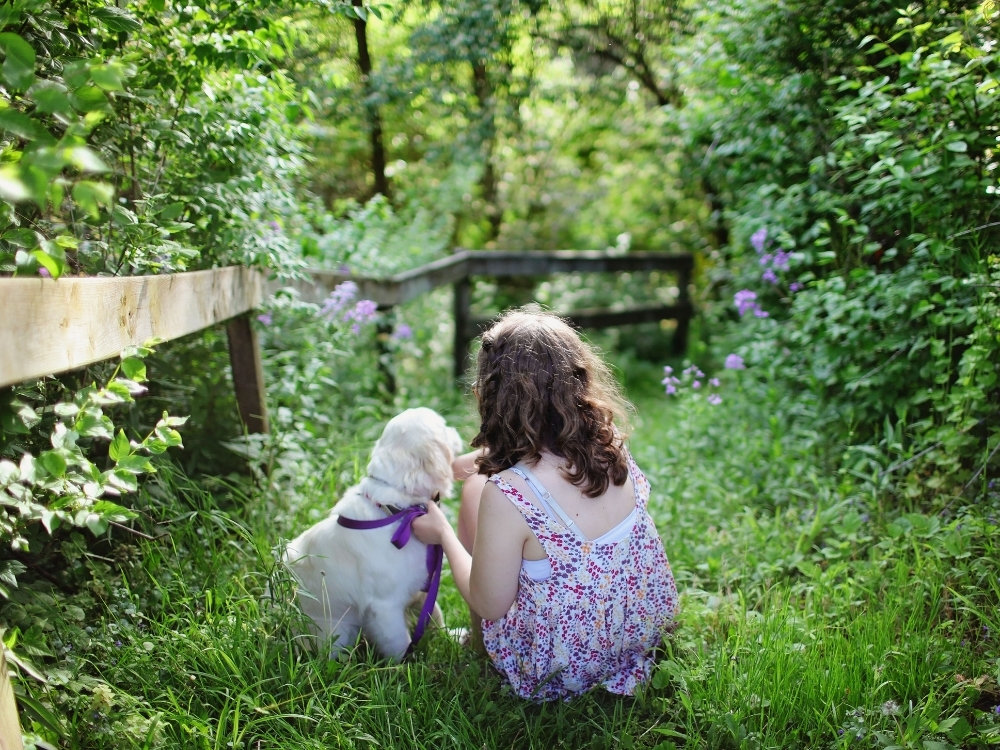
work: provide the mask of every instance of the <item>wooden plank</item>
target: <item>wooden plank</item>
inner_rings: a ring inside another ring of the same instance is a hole
[[[468,253],[469,275],[506,276],[527,276],[574,272],[588,273],[601,272],[613,273],[635,271],[669,270],[680,271],[689,270],[693,264],[693,257],[688,254],[664,253],[631,253],[623,255],[613,255],[599,251],[556,251],[543,253],[535,252],[478,251]]]
[[[239,315],[261,304],[263,281],[258,271],[240,267],[225,268],[158,276],[122,277],[66,277],[55,279],[0,278],[0,387],[77,368],[116,356],[128,346],[142,344],[153,338],[171,340]]]
[[[624,255],[610,255],[603,251],[477,251],[459,250],[454,254],[417,268],[387,278],[315,269],[309,270],[310,280],[268,284],[268,290],[273,291],[283,287],[294,287],[305,301],[321,303],[336,286],[350,279],[358,285],[358,299],[372,299],[383,309],[402,304],[443,285],[453,284],[468,276],[529,276],[571,272],[592,273],[664,270],[690,273],[694,258],[687,254],[665,253],[631,253]]]
[[[20,726],[15,699],[4,654],[4,647],[0,643],[0,750],[22,750],[23,746]]]
[[[442,258],[420,267],[385,278],[316,269],[309,270],[310,280],[268,284],[268,291],[274,291],[285,286],[296,289],[303,300],[320,304],[337,285],[349,280],[358,285],[358,299],[371,299],[382,309],[393,307],[407,302],[440,286],[454,283],[466,276],[467,252],[462,251],[453,255]]]
[[[269,431],[261,356],[256,332],[251,324],[249,315],[243,314],[227,322],[227,332],[231,369],[239,413],[244,426],[249,433],[265,433]]]

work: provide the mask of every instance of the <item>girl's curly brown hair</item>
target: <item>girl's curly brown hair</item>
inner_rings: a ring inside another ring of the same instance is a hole
[[[622,429],[629,406],[611,372],[598,353],[559,316],[539,310],[524,308],[510,311],[482,335],[474,390],[478,398],[481,426],[471,445],[487,449],[477,461],[478,473],[490,475],[506,469],[523,460],[530,465],[538,461],[544,449],[566,460],[568,467],[563,474],[589,497],[604,495],[610,481],[617,486],[623,485],[629,476]]]

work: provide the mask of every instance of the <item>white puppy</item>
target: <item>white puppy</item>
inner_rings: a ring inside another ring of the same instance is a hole
[[[454,480],[452,462],[463,445],[458,433],[434,410],[423,407],[405,410],[388,422],[373,449],[365,478],[347,490],[326,519],[317,523],[288,544],[283,558],[300,583],[299,603],[314,625],[314,633],[322,640],[330,639],[331,656],[353,645],[361,632],[385,658],[403,658],[411,642],[404,611],[427,581],[426,546],[413,537],[399,550],[390,542],[397,524],[371,529],[351,529],[338,524],[338,516],[363,521],[380,520],[401,509],[452,495]]]

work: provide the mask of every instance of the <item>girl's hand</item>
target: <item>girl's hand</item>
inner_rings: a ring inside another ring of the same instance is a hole
[[[432,502],[427,504],[427,513],[414,519],[412,523],[412,530],[415,537],[421,542],[428,545],[441,544],[443,539],[452,529],[450,523],[437,503]]]
[[[452,463],[453,476],[456,481],[463,481],[476,474],[476,460],[482,453],[482,449],[479,449],[457,456]]]

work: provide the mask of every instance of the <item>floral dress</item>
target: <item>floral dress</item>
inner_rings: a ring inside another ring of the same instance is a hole
[[[490,478],[526,520],[547,555],[547,559],[522,562],[516,599],[507,613],[498,620],[483,620],[483,640],[489,657],[520,697],[539,701],[566,699],[600,685],[615,694],[632,694],[638,684],[648,677],[652,661],[651,653],[669,629],[677,606],[677,591],[664,548],[646,508],[650,492],[648,481],[629,455],[629,472],[633,483],[636,506],[632,513],[612,530],[592,541],[585,538],[525,465],[513,466],[536,496],[544,510],[526,498],[498,474]]]

